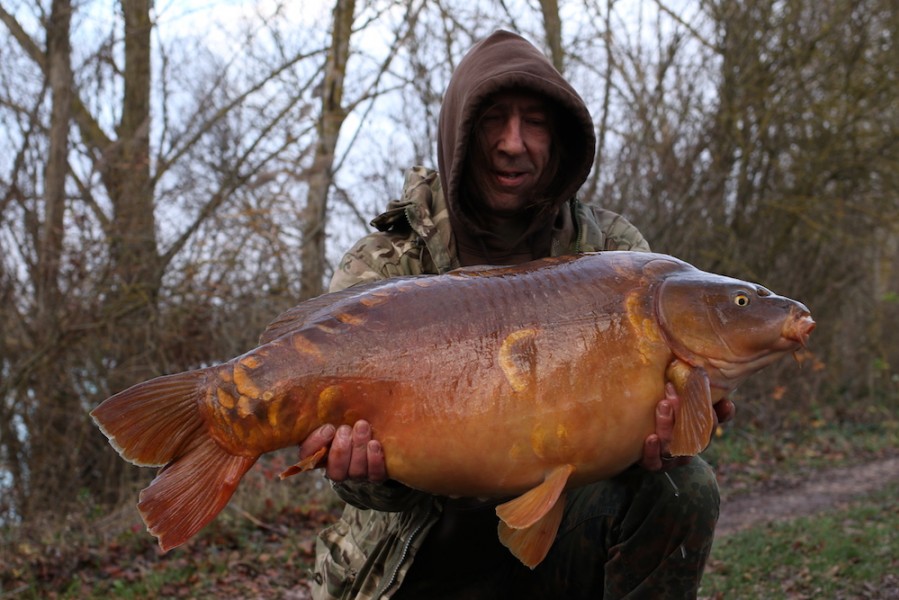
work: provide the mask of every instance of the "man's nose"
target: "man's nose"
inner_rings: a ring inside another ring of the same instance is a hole
[[[525,151],[525,146],[522,134],[522,122],[520,116],[516,115],[510,115],[505,121],[498,146],[499,150],[508,154],[519,154]]]

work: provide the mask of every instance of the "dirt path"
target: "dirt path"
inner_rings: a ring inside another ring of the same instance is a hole
[[[718,536],[728,535],[745,528],[773,521],[790,519],[813,514],[877,490],[889,482],[899,479],[899,455],[856,466],[818,472],[811,478],[786,487],[738,496],[722,502],[720,518],[716,532]]]

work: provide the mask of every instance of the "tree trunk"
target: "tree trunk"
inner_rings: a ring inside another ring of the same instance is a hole
[[[555,67],[560,73],[564,73],[564,55],[562,43],[562,26],[559,11],[558,0],[540,0],[540,6],[543,18],[546,42],[549,49],[552,62]]]
[[[125,41],[124,90],[121,120],[117,128],[118,140],[110,145],[105,152],[104,182],[114,208],[111,250],[117,269],[116,274],[122,286],[121,293],[128,302],[125,306],[138,310],[154,304],[158,290],[159,273],[152,185],[150,176],[149,145],[151,65],[150,61],[151,43],[150,0],[122,0],[122,8],[125,20]]]
[[[70,61],[71,50],[69,36],[72,9],[69,0],[53,0],[47,30],[48,77],[52,100],[48,156],[44,177],[44,203],[45,217],[38,244],[37,308],[39,312],[38,322],[56,329],[58,325],[56,317],[60,292],[58,278],[63,238],[63,217],[65,209],[65,189],[68,166],[69,134],[72,96],[72,75]]]
[[[328,195],[334,179],[333,167],[339,134],[346,117],[346,112],[343,105],[344,82],[355,8],[355,0],[337,0],[333,12],[332,40],[325,70],[322,92],[322,109],[318,124],[318,137],[309,185],[307,204],[303,217],[303,244],[301,252],[301,300],[322,294],[324,277],[327,205]]]
[[[153,185],[150,174],[150,149],[151,29],[150,10],[153,0],[122,0],[121,4],[125,22],[124,85],[121,120],[117,128],[118,138],[105,149],[103,180],[113,206],[113,216],[109,242],[114,269],[114,287],[107,308],[107,314],[115,319],[120,336],[114,352],[117,367],[110,380],[110,386],[116,391],[155,373],[153,368],[156,330],[156,305],[162,276],[157,243]]]
[[[48,153],[43,180],[43,221],[34,233],[37,258],[34,277],[35,287],[36,321],[41,326],[35,330],[34,342],[38,352],[32,375],[34,380],[33,411],[29,416],[33,426],[29,427],[28,460],[29,484],[20,490],[28,497],[18,499],[24,515],[51,509],[57,504],[59,491],[67,495],[77,491],[72,484],[73,459],[78,453],[65,450],[72,438],[71,431],[83,419],[73,418],[78,412],[78,398],[66,390],[64,371],[57,364],[60,330],[61,295],[59,277],[62,252],[72,94],[71,49],[69,38],[72,8],[69,0],[53,0],[46,30],[47,77],[51,95],[51,108]]]
[[[108,345],[105,352],[113,361],[107,380],[110,392],[116,392],[160,373],[157,303],[161,285],[162,267],[157,243],[154,207],[154,188],[150,167],[151,24],[150,13],[153,0],[120,0],[125,30],[124,44],[123,97],[116,139],[103,148],[102,178],[113,208],[108,240],[112,265],[111,287],[104,305],[105,320],[108,328],[101,336]],[[115,502],[123,491],[127,491],[136,471],[108,449],[106,441],[99,432],[94,432],[92,442],[96,452],[92,458],[88,478],[91,488],[106,501]]]

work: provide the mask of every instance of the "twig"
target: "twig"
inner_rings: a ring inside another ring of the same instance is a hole
[[[273,525],[265,523],[235,504],[232,503],[227,506],[251,522],[258,527],[278,534],[282,536],[286,536],[289,533],[286,527]]]
[[[6,592],[0,593],[0,598],[11,598],[16,595],[27,590],[33,586],[30,584],[26,584]]]

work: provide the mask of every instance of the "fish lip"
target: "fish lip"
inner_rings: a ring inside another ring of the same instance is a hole
[[[817,325],[809,313],[804,313],[796,315],[796,318],[785,324],[783,335],[795,341],[800,344],[802,348],[807,348],[807,344],[811,333],[813,332]]]
[[[776,362],[784,356],[798,350],[799,346],[794,342],[786,347],[782,347],[766,352],[756,354],[739,360],[715,358],[708,358],[706,368],[712,382],[719,388],[726,389],[733,387],[733,382],[738,382],[765,367]],[[719,384],[718,381],[726,381],[728,384]]]
[[[710,357],[704,357],[705,367],[714,385],[716,381],[728,382],[715,386],[724,389],[732,388],[734,382],[738,382],[752,374],[779,360],[785,355],[793,353],[804,347],[809,335],[814,328],[814,322],[809,315],[797,315],[797,319],[788,319],[784,326],[780,337],[767,349],[748,356]]]

